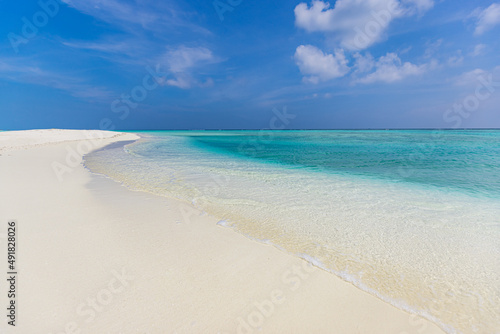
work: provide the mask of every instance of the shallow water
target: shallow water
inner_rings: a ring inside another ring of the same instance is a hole
[[[398,307],[423,315],[451,333],[500,333],[500,131],[419,131],[165,131],[143,132],[145,139],[125,147],[98,151],[86,156],[86,166],[95,172],[105,174],[133,188],[187,201],[224,220],[223,224],[252,238],[271,243],[288,252],[302,257]]]

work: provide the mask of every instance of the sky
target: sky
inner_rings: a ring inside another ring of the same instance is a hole
[[[122,130],[147,129],[331,129],[420,128],[500,128],[500,2],[477,0],[350,0],[325,1],[283,0],[192,0],[188,1],[158,0],[70,0],[12,1],[0,0],[0,130],[51,128]]]

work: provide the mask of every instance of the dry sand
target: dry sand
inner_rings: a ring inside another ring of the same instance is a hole
[[[137,135],[103,131],[49,130],[0,132],[0,234],[2,269],[7,267],[5,236],[9,219],[15,219],[18,227],[17,246],[18,275],[16,327],[8,326],[6,317],[0,322],[0,333],[295,333],[347,333],[420,334],[443,333],[436,325],[400,310],[362,291],[337,277],[270,246],[253,241],[217,224],[217,218],[204,215],[183,203],[141,192],[132,191],[103,176],[92,174],[81,165],[82,154],[113,142],[138,139]],[[6,284],[3,278],[0,287],[0,304],[4,310],[8,305]],[[87,140],[89,135],[100,140]]]

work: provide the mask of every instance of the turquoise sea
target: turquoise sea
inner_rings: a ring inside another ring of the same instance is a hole
[[[93,172],[104,174],[130,187],[187,202],[221,219],[219,224],[303,258],[398,307],[423,316],[436,323],[449,333],[500,333],[500,130],[463,130],[433,131],[429,130],[303,131],[149,131],[137,132],[144,138],[125,146],[113,146],[85,156],[85,164]]]

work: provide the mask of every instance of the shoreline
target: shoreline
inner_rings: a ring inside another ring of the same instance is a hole
[[[20,270],[24,284],[19,286],[20,294],[19,329],[27,332],[72,333],[130,332],[163,333],[167,332],[254,333],[327,333],[444,333],[437,325],[399,309],[339,278],[275,247],[254,241],[232,230],[218,225],[215,217],[204,215],[193,207],[188,219],[179,211],[180,201],[130,189],[106,176],[93,173],[82,165],[83,153],[79,162],[59,179],[52,167],[54,162],[65,162],[69,151],[78,152],[78,145],[85,141],[83,130],[73,130],[69,142],[67,130],[53,130],[49,142],[22,142],[27,131],[0,133],[0,164],[4,191],[0,200],[6,206],[2,210],[2,221],[15,218],[20,224]],[[94,144],[94,150],[126,139],[138,140],[134,133],[101,132],[105,138]],[[10,141],[10,149],[1,148]]]

